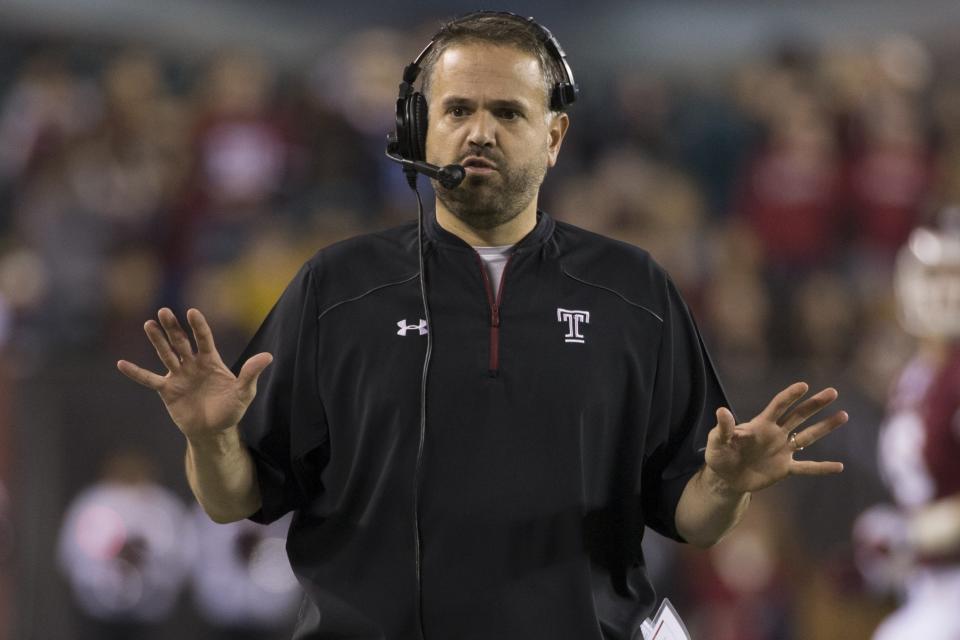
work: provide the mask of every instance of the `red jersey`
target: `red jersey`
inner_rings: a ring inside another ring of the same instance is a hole
[[[880,467],[895,499],[900,506],[910,509],[921,507],[934,501],[960,492],[960,347],[953,347],[946,361],[939,368],[919,357],[911,361],[902,372],[892,396],[887,419],[882,427],[880,437]]]

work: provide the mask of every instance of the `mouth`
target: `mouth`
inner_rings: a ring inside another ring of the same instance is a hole
[[[497,171],[496,165],[485,158],[478,156],[469,156],[460,163],[464,167],[468,174],[488,174]]]

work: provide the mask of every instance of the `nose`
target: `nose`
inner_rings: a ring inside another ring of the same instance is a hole
[[[472,119],[467,139],[469,145],[483,147],[493,147],[496,141],[496,129],[497,123],[495,117],[485,110],[478,110]]]

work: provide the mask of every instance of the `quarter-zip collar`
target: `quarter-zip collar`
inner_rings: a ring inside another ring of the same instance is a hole
[[[424,212],[425,232],[429,241],[445,248],[450,248],[475,252],[474,248],[459,237],[440,226],[434,212]],[[540,246],[548,240],[554,231],[555,224],[553,219],[545,212],[537,210],[537,225],[514,246],[514,253],[525,251]]]

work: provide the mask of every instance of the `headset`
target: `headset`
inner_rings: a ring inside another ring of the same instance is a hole
[[[525,18],[515,13],[502,11],[477,11],[458,18],[443,27],[412,62],[405,67],[396,104],[396,129],[394,134],[388,135],[386,157],[401,164],[410,186],[415,189],[416,173],[422,173],[437,180],[444,187],[450,189],[457,187],[466,175],[463,166],[453,164],[440,167],[426,162],[426,137],[428,125],[428,105],[424,95],[414,89],[414,85],[421,71],[421,63],[434,47],[437,40],[451,27],[464,20],[479,16],[504,16],[528,24],[534,31],[561,71],[563,78],[551,89],[550,106],[552,111],[563,111],[576,100],[579,91],[562,47],[550,31],[530,17]]]
[[[552,111],[563,111],[576,100],[579,91],[563,50],[552,33],[533,19],[509,12],[495,11],[478,11],[460,17],[443,27],[412,62],[405,67],[396,106],[396,131],[387,136],[386,157],[401,164],[409,186],[416,194],[418,206],[418,220],[417,239],[421,300],[427,331],[420,389],[419,441],[414,476],[413,501],[416,547],[417,594],[421,640],[425,640],[423,614],[421,580],[421,536],[419,518],[419,488],[426,427],[427,403],[427,383],[433,344],[433,328],[428,301],[424,257],[423,226],[423,205],[417,185],[417,174],[421,173],[438,181],[446,189],[456,189],[464,179],[466,174],[464,167],[458,164],[450,164],[442,167],[426,162],[426,137],[428,125],[428,105],[424,95],[413,88],[421,69],[420,64],[435,45],[436,41],[452,26],[471,17],[490,15],[504,16],[532,26],[538,37],[561,70],[563,79],[555,84],[551,92],[550,105]]]

